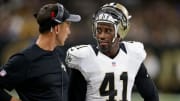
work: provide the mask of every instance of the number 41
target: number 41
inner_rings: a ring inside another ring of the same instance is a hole
[[[114,73],[106,73],[105,77],[101,85],[99,91],[100,89],[100,95],[103,96],[109,96],[109,99],[106,101],[117,101],[113,98],[116,96],[117,96],[117,91],[114,87]],[[127,101],[127,84],[128,76],[127,72],[123,72],[120,76],[120,80],[123,80],[123,87],[122,96],[122,100],[119,101]],[[109,90],[106,90],[107,86],[109,86]]]

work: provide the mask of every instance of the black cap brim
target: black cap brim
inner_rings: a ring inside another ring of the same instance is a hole
[[[68,18],[67,17],[66,21],[75,22],[79,22],[81,20],[81,16],[80,15],[70,14]]]

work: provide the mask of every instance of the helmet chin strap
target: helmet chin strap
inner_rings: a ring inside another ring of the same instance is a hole
[[[116,37],[117,39],[118,29],[120,24],[117,25],[115,24],[114,23],[115,35],[112,41],[113,45],[114,44]]]
[[[115,34],[114,38],[113,38],[111,47],[113,47],[111,48],[115,47],[115,40],[117,39],[118,35],[118,30],[120,29],[118,29],[120,25],[121,24],[116,24],[118,25],[114,24]]]

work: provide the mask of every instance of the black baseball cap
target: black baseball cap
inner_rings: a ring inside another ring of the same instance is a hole
[[[37,20],[38,24],[41,26],[47,26],[45,25],[53,26],[50,24],[54,23],[59,24],[65,21],[75,22],[79,22],[81,20],[81,16],[76,14],[70,14],[68,10],[65,8],[64,7],[62,4],[58,3],[54,4],[47,4],[40,8],[39,12],[35,14],[34,15]]]

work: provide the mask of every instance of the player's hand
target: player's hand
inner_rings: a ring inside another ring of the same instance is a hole
[[[12,97],[10,101],[21,101],[21,100],[14,97]]]

